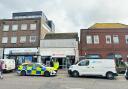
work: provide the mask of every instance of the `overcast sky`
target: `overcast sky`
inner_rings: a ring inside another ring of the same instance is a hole
[[[0,0],[0,17],[1,19],[6,18],[11,18],[11,13],[15,12],[30,11],[43,11],[49,20],[53,20],[54,23],[56,27],[56,32],[80,32],[78,31],[82,28],[87,28],[97,22],[108,22],[113,23],[111,22],[120,23],[128,24],[128,0]]]

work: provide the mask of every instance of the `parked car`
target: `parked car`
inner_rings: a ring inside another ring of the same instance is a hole
[[[22,76],[29,75],[43,75],[47,77],[49,77],[57,74],[57,70],[53,67],[47,67],[38,63],[24,63],[18,67],[17,72],[18,74]]]
[[[13,59],[0,59],[2,62],[3,60],[3,71],[10,71],[15,70],[15,60]]]
[[[114,58],[113,60],[103,59],[84,59],[86,60],[82,60],[77,63],[77,64],[70,66],[70,68],[68,70],[69,75],[75,77],[81,76],[84,75],[89,76],[87,75],[92,76],[100,76],[107,77],[108,79],[112,79],[116,78],[114,77],[118,75],[115,67],[116,66],[115,63]]]

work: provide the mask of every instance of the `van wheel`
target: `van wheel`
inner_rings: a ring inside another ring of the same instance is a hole
[[[127,81],[128,79],[128,77],[124,77],[126,78]]]
[[[26,76],[26,72],[25,71],[21,71],[21,76]]]
[[[79,72],[77,71],[73,71],[72,76],[75,77],[79,77]]]
[[[50,77],[50,72],[46,71],[44,73],[45,78],[46,77]]]
[[[106,75],[107,79],[113,80],[114,78],[114,74],[112,72],[108,72]]]

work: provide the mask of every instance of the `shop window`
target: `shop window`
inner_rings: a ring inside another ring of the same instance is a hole
[[[8,37],[2,37],[2,43],[8,43]]]
[[[92,36],[88,35],[87,37],[86,35],[86,43],[88,44],[92,44]]]
[[[3,31],[9,31],[9,25],[3,25]]]
[[[106,44],[111,44],[112,43],[111,40],[111,35],[106,35]]]

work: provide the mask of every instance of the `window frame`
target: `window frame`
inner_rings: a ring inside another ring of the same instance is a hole
[[[115,44],[119,44],[119,36],[117,35],[113,35],[113,43]]]
[[[92,44],[93,43],[92,36],[91,35],[87,35],[86,38],[86,43],[88,44]]]
[[[13,24],[12,27],[12,31],[17,31],[18,30],[18,26],[20,25],[16,24]],[[16,28],[14,27],[17,26]]]
[[[6,24],[4,24],[3,27],[2,31],[9,31],[9,29],[10,25]],[[7,27],[6,28],[6,26],[7,26]]]
[[[125,43],[128,44],[128,35],[125,35]]]
[[[29,42],[31,43],[35,43],[37,39],[37,36],[30,36]],[[35,37],[35,41],[30,40],[32,39],[30,38]]]
[[[9,37],[2,37],[2,40],[1,43],[4,44],[8,43],[8,38]],[[7,41],[5,42],[4,43],[5,39],[3,39],[3,38],[7,38]]]
[[[30,23],[30,30],[36,30],[37,28],[37,24],[36,23],[32,23],[31,25]],[[33,27],[33,25],[34,25],[34,26]]]
[[[27,39],[27,37],[26,36],[20,36],[20,43],[26,43]],[[21,38],[24,37],[25,37],[25,40],[21,41]]]
[[[94,44],[99,44],[99,35],[95,35],[93,36]]]
[[[12,36],[11,38],[11,42],[12,44],[16,44],[17,42],[17,36]],[[15,38],[16,38],[13,43],[12,39]]]
[[[21,24],[21,30],[27,30],[28,28],[28,24]],[[24,28],[24,26],[25,26],[25,27]]]
[[[111,35],[107,35],[105,36],[106,42],[106,44],[112,44],[112,39]],[[109,42],[108,40],[109,38]]]

